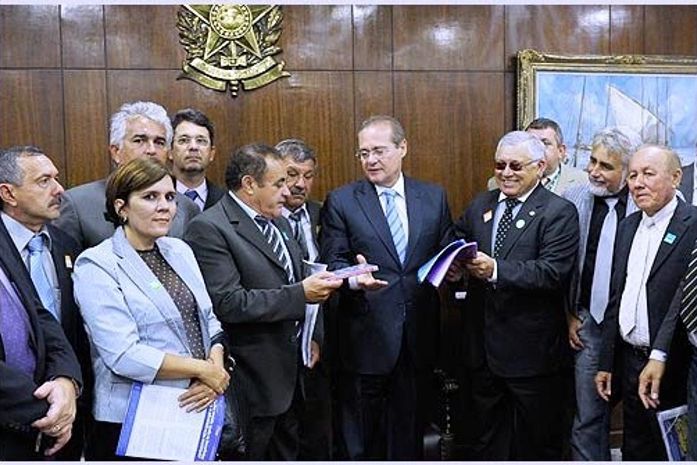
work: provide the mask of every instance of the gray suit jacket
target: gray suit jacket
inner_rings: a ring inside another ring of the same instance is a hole
[[[302,282],[302,253],[300,247],[292,237],[291,227],[283,217],[273,221],[281,231],[292,260],[296,282],[289,285],[285,270],[256,224],[230,196],[226,195],[219,202],[196,217],[187,226],[185,239],[191,246],[200,265],[215,312],[228,336],[230,351],[238,362],[235,377],[246,400],[250,416],[276,416],[288,410],[294,395],[300,361],[297,323],[303,320],[305,315],[305,297]]]
[[[574,314],[578,314],[578,300],[580,296],[581,274],[583,270],[590,224],[593,208],[595,196],[591,193],[588,183],[584,183],[586,184],[574,186],[568,189],[563,193],[562,197],[572,202],[576,208],[579,216],[580,238],[577,262],[577,266],[572,279],[572,284],[570,290],[570,306],[569,310]],[[638,210],[630,193],[627,199],[627,205],[625,217]],[[611,260],[608,266],[612,265]]]
[[[84,249],[94,246],[113,235],[115,230],[115,225],[106,218],[106,178],[74,187],[63,193],[59,218],[54,221],[54,225],[71,235],[80,245]],[[196,215],[201,212],[195,203],[185,196],[177,193],[176,197],[177,207],[177,212],[172,221],[169,236],[181,238],[184,232],[185,225]]]
[[[586,184],[588,180],[588,176],[586,172],[578,168],[566,165],[561,165],[561,174],[553,192],[558,195],[562,195],[569,187]],[[488,190],[493,190],[499,188],[494,177],[490,177],[487,183]]]

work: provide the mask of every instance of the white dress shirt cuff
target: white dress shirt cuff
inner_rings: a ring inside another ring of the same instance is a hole
[[[498,267],[497,264],[497,260],[494,260],[494,266],[492,274],[493,275],[489,278],[487,278],[487,282],[494,284],[498,283],[497,282],[497,271]]]
[[[657,349],[652,349],[650,353],[649,359],[656,360],[665,363],[667,359],[667,355],[664,351]]]
[[[349,277],[348,280],[349,289],[354,290],[358,290],[360,287],[357,280],[357,276],[351,276],[353,277]]]

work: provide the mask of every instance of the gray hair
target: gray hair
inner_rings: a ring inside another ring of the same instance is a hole
[[[315,153],[302,139],[291,139],[293,138],[283,140],[276,144],[275,149],[285,158],[289,157],[298,163],[303,163],[312,160],[316,166],[317,162]]]
[[[507,133],[500,139],[496,149],[496,154],[498,154],[499,150],[504,147],[512,147],[520,145],[525,145],[532,161],[539,161],[544,159],[545,155],[545,148],[543,143],[535,136],[525,131],[512,131]]]
[[[18,162],[19,158],[23,156],[46,156],[40,148],[33,146],[15,146],[8,149],[0,151],[0,183],[6,183],[21,187],[23,181],[24,173]]]
[[[386,115],[373,115],[362,122],[358,131],[359,133],[371,125],[382,123],[387,123],[391,126],[392,132],[392,141],[396,147],[397,146],[406,139],[404,128],[396,118]]]
[[[595,134],[592,139],[591,148],[593,152],[600,147],[604,147],[609,154],[615,155],[619,155],[621,159],[622,167],[626,169],[633,154],[641,144],[640,135],[630,128],[624,127],[611,127],[603,129]]]
[[[155,122],[162,125],[165,129],[166,135],[166,146],[171,146],[173,135],[173,131],[171,122],[164,107],[153,102],[136,101],[122,105],[117,112],[112,115],[110,121],[110,145],[117,146],[122,149],[124,140],[126,136],[126,126],[128,121],[136,117],[142,116]]]

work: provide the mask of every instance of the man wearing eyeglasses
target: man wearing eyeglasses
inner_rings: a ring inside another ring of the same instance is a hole
[[[176,179],[176,191],[190,198],[201,210],[209,208],[224,196],[225,191],[209,181],[206,176],[207,169],[215,157],[216,151],[214,143],[214,126],[211,120],[199,110],[188,108],[179,111],[172,117],[172,125],[174,134],[169,158],[172,164],[172,173]]]
[[[545,169],[541,179],[542,186],[561,196],[569,187],[586,184],[587,176],[583,170],[570,165],[565,164],[566,158],[566,148],[561,128],[556,121],[546,118],[537,118],[529,123],[525,130],[541,140],[545,147]],[[487,188],[491,190],[498,188],[495,176],[488,180]]]
[[[468,277],[468,288],[463,310],[465,362],[472,384],[472,405],[466,407],[473,412],[476,438],[474,459],[480,460],[562,460],[562,425],[568,357],[565,302],[576,257],[579,237],[578,218],[574,205],[544,188],[540,182],[546,167],[544,144],[529,132],[515,131],[507,134],[499,141],[495,156],[495,175],[498,189],[481,194],[467,207],[457,226],[459,234],[467,240],[477,242],[479,250],[476,258],[461,263]]]
[[[340,434],[349,459],[376,460],[415,460],[421,458],[426,409],[425,386],[435,362],[439,324],[439,303],[437,290],[417,282],[417,269],[452,240],[452,223],[444,189],[407,177],[402,173],[402,162],[407,153],[407,142],[402,124],[391,116],[372,116],[362,123],[358,133],[358,158],[365,178],[337,189],[328,195],[322,210],[321,259],[332,270],[366,262],[377,265],[380,269],[373,274],[353,278],[341,288],[337,310],[339,374]]]

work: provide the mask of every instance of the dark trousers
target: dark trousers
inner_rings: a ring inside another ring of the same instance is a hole
[[[302,366],[300,375],[303,388],[303,400],[299,404],[298,413],[300,448],[298,459],[302,461],[330,460],[332,448],[332,414],[329,377],[321,361],[312,370]]]
[[[404,343],[396,365],[391,373],[384,375],[366,375],[344,372],[340,376],[339,393],[340,397],[341,437],[350,460],[419,460],[423,455],[424,414],[422,410],[425,376],[419,376]]]
[[[35,451],[37,437],[38,433],[32,433],[30,434],[0,430],[0,461],[41,461],[44,455]]]
[[[116,423],[97,421],[94,420],[92,430],[89,435],[89,445],[86,452],[86,460],[91,461],[141,461],[149,459],[135,458],[115,455],[121,430],[122,423]]]
[[[267,460],[276,461],[294,461],[298,459],[299,447],[299,437],[297,411],[298,395],[297,389],[289,410],[277,416],[251,417],[248,422],[247,433],[247,451],[246,460],[261,461]]]
[[[90,410],[92,406],[84,406],[78,405],[76,417],[72,427],[72,436],[70,440],[55,456],[55,460],[62,461],[80,461],[82,457],[87,442],[88,436],[92,428],[93,419]]]
[[[474,448],[475,459],[485,461],[536,460],[562,460],[563,435],[568,433],[562,429],[566,400],[566,394],[563,371],[542,376],[510,378],[496,376],[485,366],[473,371],[472,382],[473,411],[477,439]]]

